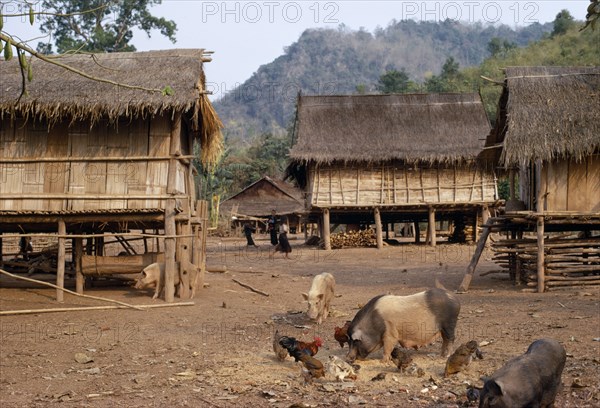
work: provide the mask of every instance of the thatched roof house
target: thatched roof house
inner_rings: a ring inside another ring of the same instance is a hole
[[[489,124],[479,96],[475,94],[395,94],[383,95],[301,96],[298,105],[298,122],[295,135],[296,142],[290,153],[291,160],[306,162],[329,163],[334,161],[376,163],[399,160],[407,162],[425,162],[429,163],[458,162],[474,159],[483,147],[482,139],[489,131]]]
[[[417,221],[437,210],[446,212],[461,211],[471,212],[494,203],[497,198],[494,174],[475,165],[475,159],[480,152],[490,128],[480,97],[475,94],[404,94],[391,95],[299,96],[293,146],[290,152],[291,163],[287,171],[306,190],[308,211],[316,218],[331,211],[337,222],[355,220],[359,222],[368,221],[374,208],[389,222],[409,220]]]
[[[579,161],[597,152],[600,147],[600,67],[510,67],[505,70],[506,77],[504,89],[500,101],[497,123],[486,144],[486,152],[494,152],[494,156],[484,156],[494,158],[503,166],[507,167],[523,165],[535,160],[550,161],[557,159],[571,158]]]
[[[251,184],[221,203],[220,208],[220,213],[228,213],[237,208],[235,215],[257,217],[268,217],[274,208],[279,215],[301,214],[304,210],[304,200],[301,191],[288,183],[265,176],[259,180]]]
[[[65,233],[95,234],[87,240],[94,264],[90,269],[95,273],[101,273],[97,263],[104,253],[104,237],[113,234],[113,243],[121,244],[128,254],[136,253],[135,247],[127,244],[122,234],[137,230],[162,231],[171,238],[162,240],[161,233],[157,236],[163,243],[154,249],[164,248],[169,277],[175,266],[175,245],[166,244],[178,232],[188,237],[176,240],[189,252],[178,251],[177,261],[190,261],[192,251],[198,266],[202,262],[200,237],[191,244],[192,228],[197,229],[205,216],[202,203],[197,201],[193,162],[195,145],[199,143],[201,160],[207,164],[216,162],[222,147],[221,123],[207,97],[203,64],[211,60],[201,48],[175,50],[52,57],[60,66],[32,58],[33,81],[26,84],[28,92],[22,93],[22,76],[17,59],[0,62],[0,223],[0,233],[13,232],[28,234],[43,231],[59,231],[59,241],[65,239]],[[85,269],[80,245],[76,245],[74,261]],[[152,251],[144,235],[144,251]]]

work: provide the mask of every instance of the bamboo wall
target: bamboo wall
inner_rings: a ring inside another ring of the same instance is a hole
[[[172,145],[171,134],[181,139],[175,145],[180,146],[180,153],[186,154],[190,151],[187,136],[182,133],[180,125],[165,117],[156,117],[151,119],[125,120],[111,126],[106,123],[99,123],[90,128],[89,122],[76,122],[70,125],[60,123],[49,129],[46,123],[2,120],[0,124],[0,210],[25,211],[92,210],[115,209],[164,209],[167,191],[170,157]],[[178,160],[173,160],[176,171],[172,185],[174,194],[188,194],[188,166]]]
[[[580,162],[573,160],[557,160],[543,164],[540,176],[540,185],[537,202],[543,207],[537,211],[563,211],[586,212],[600,212],[600,155],[593,155]]]
[[[458,167],[443,168],[445,167],[424,168],[403,166],[377,166],[367,167],[332,165],[330,166],[312,166],[309,171],[309,202],[314,206],[340,206],[413,205],[442,203],[447,204],[494,202],[498,196],[494,175],[476,168]]]

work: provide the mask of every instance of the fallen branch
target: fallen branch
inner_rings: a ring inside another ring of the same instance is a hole
[[[270,296],[269,294],[260,290],[256,289],[249,285],[241,282],[238,280],[234,278],[232,278],[232,282],[233,281],[241,286],[246,288],[256,293],[267,297]]]
[[[84,307],[62,308],[38,309],[15,310],[9,311],[0,311],[0,316],[7,315],[37,314],[43,313],[76,311],[99,310],[122,309],[130,308],[128,306],[116,305],[109,306],[94,306]],[[137,308],[142,309],[169,307],[186,306],[193,306],[195,302],[183,302],[181,303],[168,303],[160,304],[142,305],[138,305]]]
[[[81,294],[75,292],[58,286],[50,283],[34,279],[23,277],[18,276],[8,272],[0,268],[0,273],[9,276],[13,278],[22,280],[51,287],[57,289],[58,289],[76,296],[98,300],[106,302],[115,303],[124,306],[128,308],[132,308],[138,310],[144,310],[137,306],[114,300],[105,298],[87,295]]]

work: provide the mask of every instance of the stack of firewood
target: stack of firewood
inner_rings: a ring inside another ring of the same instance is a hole
[[[544,280],[547,287],[594,285],[600,285],[600,240],[596,239],[547,239],[544,246],[544,267],[545,271]],[[518,274],[520,279],[526,282],[528,286],[537,286],[537,270],[538,252],[537,241],[533,239],[521,239],[519,240],[505,240],[494,242],[491,248],[494,253],[493,260],[513,276]]]
[[[375,231],[372,229],[368,229],[366,230],[355,231],[347,232],[341,232],[336,234],[332,234],[330,238],[331,246],[334,249],[346,247],[366,247],[375,246],[376,242]]]

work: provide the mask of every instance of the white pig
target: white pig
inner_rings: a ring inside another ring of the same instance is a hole
[[[154,263],[149,265],[143,269],[137,279],[135,286],[136,289],[142,289],[154,286],[155,290],[153,297],[155,299],[160,296],[161,296],[164,290],[165,274],[165,262],[161,263]],[[174,279],[174,284],[177,290],[180,281],[179,277],[179,273],[176,273]]]
[[[321,324],[324,319],[328,316],[332,298],[334,297],[335,281],[334,277],[328,273],[322,273],[314,277],[311,287],[308,294],[302,292],[302,295],[308,303],[308,310],[307,314],[310,319],[316,320],[317,324]]]

